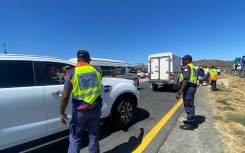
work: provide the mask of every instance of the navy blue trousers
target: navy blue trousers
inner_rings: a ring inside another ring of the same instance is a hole
[[[183,96],[184,105],[185,111],[187,114],[187,121],[190,122],[194,122],[195,118],[195,111],[194,100],[196,89],[194,88],[190,89],[188,91],[184,91]]]
[[[211,91],[216,91],[216,81],[211,81]]]
[[[99,141],[99,122],[101,113],[101,109],[99,108],[92,108],[94,109],[80,110],[73,110],[72,118],[70,122],[70,134],[69,138],[70,144],[69,143],[68,153],[80,153],[82,139],[84,138],[85,129],[88,129],[88,136],[89,140],[88,149],[89,153],[98,153],[100,152]]]

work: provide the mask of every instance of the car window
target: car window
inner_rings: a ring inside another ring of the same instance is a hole
[[[100,67],[102,70],[102,76],[112,76],[121,75],[125,75],[126,69],[126,67],[116,66],[100,66]]]
[[[132,68],[134,67],[126,67],[128,68],[128,72],[131,73],[136,73],[136,71]]]
[[[114,67],[112,66],[100,66],[100,67],[102,71],[102,76],[115,76],[114,69]]]
[[[115,75],[125,75],[125,72],[126,68],[125,67],[121,67],[117,66],[118,67],[114,67],[114,71]]]
[[[33,70],[33,66],[32,61],[15,61],[7,60],[3,60],[1,61],[0,62],[0,73],[1,71],[0,80],[0,88],[22,87],[33,86],[35,86],[34,74]]]
[[[43,72],[41,78],[38,79],[43,80],[44,85],[57,85],[64,84],[65,77],[67,70],[74,67],[73,65],[65,64],[67,63],[51,62],[43,62],[40,67],[42,69],[41,72]],[[41,84],[42,84],[42,82],[38,82]]]

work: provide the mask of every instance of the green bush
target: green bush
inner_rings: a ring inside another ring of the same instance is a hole
[[[224,110],[235,111],[235,108],[231,106],[226,106],[225,105]]]
[[[223,121],[224,119],[222,116],[218,115],[213,115],[213,119],[218,120],[219,120]]]
[[[231,105],[226,101],[228,100],[223,99],[219,99],[215,101],[217,102],[224,105],[229,106]]]
[[[232,114],[228,114],[227,116],[226,114],[226,118],[228,121],[235,122],[242,124],[244,127],[245,125],[245,116],[243,115]]]

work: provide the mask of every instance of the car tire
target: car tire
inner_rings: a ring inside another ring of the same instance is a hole
[[[114,122],[117,124],[115,125],[121,129],[128,128],[130,125],[131,124],[134,113],[134,109],[135,105],[134,107],[132,100],[128,98],[123,98],[119,100],[119,103],[117,107],[115,108],[117,108],[113,115],[114,119]]]

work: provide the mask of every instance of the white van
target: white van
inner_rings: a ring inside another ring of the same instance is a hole
[[[171,86],[175,89],[178,89],[180,84],[179,81],[179,77],[181,70],[181,58],[178,56],[170,52],[165,52],[167,53],[163,53],[153,54],[148,56],[148,70],[150,74],[149,78],[149,83],[151,83],[152,90],[154,91],[156,90],[160,87],[167,86]]]
[[[100,58],[91,58],[91,60],[90,64],[94,66],[98,66],[102,69],[102,73],[104,77],[110,77],[123,78],[132,80],[136,83],[137,87],[139,84],[139,80],[137,74],[137,73],[133,68],[132,66],[131,66],[127,63],[123,61],[119,60],[106,59]],[[68,60],[69,61],[73,63],[77,63],[77,58],[73,58]]]

